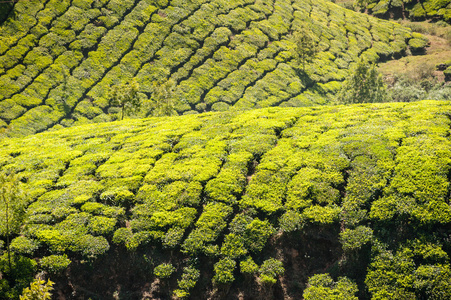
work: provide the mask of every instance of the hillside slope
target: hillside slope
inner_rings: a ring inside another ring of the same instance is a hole
[[[345,276],[358,284],[360,300],[391,295],[391,300],[406,295],[420,299],[445,299],[451,297],[449,260],[451,252],[450,168],[451,164],[450,120],[451,108],[450,102],[422,101],[424,102],[301,108],[268,108],[243,112],[221,112],[173,117],[140,119],[75,127],[25,137],[0,141],[0,170],[17,173],[29,197],[26,224],[13,242],[16,253],[35,258],[57,283],[57,293],[85,298],[112,298],[114,293],[124,299],[168,299],[174,294],[181,297],[191,294],[191,299],[249,299],[301,299],[308,277],[327,272],[334,277]],[[48,258],[65,253],[73,261],[67,271],[58,275],[58,264]],[[318,289],[330,289],[334,286],[317,280]],[[283,262],[284,273],[271,257]]]
[[[438,20],[443,20],[451,24],[451,0],[426,0],[422,1],[410,0],[397,1],[373,0],[368,0],[366,6],[370,13],[381,17],[392,18],[408,18],[412,20],[423,20],[427,19]]]
[[[139,82],[142,99],[152,102],[153,87],[171,79],[176,83],[176,109],[179,114],[272,106],[304,106],[327,103],[346,77],[350,68],[360,56],[373,61],[403,56],[408,50],[419,51],[427,44],[422,37],[396,24],[350,11],[324,0],[236,0],[232,1],[180,0],[167,1],[163,0],[100,0],[80,1],[32,0],[17,2],[9,17],[0,27],[0,125],[7,136],[20,136],[44,131],[50,128],[117,119],[117,108],[111,107],[108,100],[108,92],[111,86],[129,82],[133,77]],[[299,66],[292,33],[306,28],[315,38],[320,52],[304,71]],[[150,113],[144,109],[143,114]]]

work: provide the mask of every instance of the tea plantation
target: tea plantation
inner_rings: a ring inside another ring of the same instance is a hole
[[[118,118],[118,107],[112,106],[108,96],[111,88],[135,80],[139,86],[139,94],[143,103],[151,105],[155,100],[155,88],[169,81],[174,83],[174,110],[179,114],[279,106],[307,106],[330,103],[353,66],[362,57],[372,62],[401,57],[407,53],[421,51],[428,43],[423,36],[397,24],[348,10],[325,0],[171,0],[44,0],[30,0],[9,4],[1,3],[0,26],[0,128],[2,136],[23,136],[51,129],[96,122],[112,121]],[[301,65],[294,37],[298,32],[310,35],[318,51],[312,61]],[[149,116],[152,112],[144,105],[138,116]]]
[[[43,271],[58,284],[54,287],[62,294],[95,299],[154,299],[159,298],[222,299],[358,299],[447,299],[451,297],[450,187],[451,145],[450,139],[451,109],[449,102],[423,101],[422,102],[298,108],[266,108],[242,112],[215,112],[193,115],[128,120],[72,127],[19,138],[6,138],[0,141],[0,168],[3,173],[15,175],[23,195],[17,201],[26,207],[23,219],[12,236],[13,267],[23,273],[0,279],[0,298],[16,296],[36,272]],[[1,272],[7,273],[7,251],[0,259]],[[1,218],[5,216],[5,207],[2,203]]]
[[[362,1],[360,0],[356,2],[361,2],[372,14],[380,16],[391,17],[407,17],[413,20],[424,20],[426,19],[443,20],[451,24],[451,1],[447,0],[428,0],[422,1],[408,0],[396,1],[376,0]]]

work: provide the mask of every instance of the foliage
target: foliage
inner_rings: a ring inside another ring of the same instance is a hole
[[[370,65],[363,60],[358,63],[349,79],[346,80],[337,98],[340,103],[363,103],[386,102],[388,98],[386,87],[382,79],[382,76],[378,72],[374,64]]]
[[[249,275],[256,274],[259,269],[258,265],[253,261],[252,257],[249,256],[247,259],[240,262],[240,267],[241,273]]]
[[[0,224],[0,235],[6,237],[6,242],[9,265],[11,270],[11,248],[10,239],[13,234],[17,234],[24,221],[26,201],[25,197],[19,185],[20,185],[19,179],[14,175],[8,175],[4,174],[0,174],[0,218],[2,221]]]
[[[156,116],[170,116],[178,113],[176,112],[175,97],[175,82],[171,80],[163,82],[156,81],[153,85],[152,94],[152,111],[151,115]]]
[[[235,261],[229,258],[225,258],[220,260],[214,265],[215,276],[214,274],[213,280],[215,283],[220,284],[224,284],[233,282],[235,278],[234,279],[233,273],[235,269],[236,263]]]
[[[133,80],[127,84],[115,85],[110,89],[109,95],[110,105],[115,106],[119,106],[121,110],[121,120],[124,118],[125,114],[129,114],[131,111],[135,111],[140,108],[141,102],[138,95],[139,86],[136,80]]]
[[[381,16],[387,16],[391,14],[401,13],[401,15],[406,16],[413,20],[434,19],[441,19],[451,23],[451,9],[449,5],[451,3],[447,0],[441,1],[426,0],[421,3],[412,0],[396,1],[390,1],[390,2],[378,0],[356,0],[356,4],[363,9],[366,8],[370,10],[370,13]]]
[[[52,255],[44,257],[40,260],[40,267],[45,270],[51,274],[57,274],[62,272],[63,271],[70,265],[71,261],[72,260],[68,259],[67,255]]]
[[[307,287],[304,291],[303,295],[305,300],[314,300],[325,299],[329,300],[338,299],[351,299],[355,300],[359,299],[355,296],[358,290],[357,285],[349,279],[345,277],[339,278],[337,282],[333,281],[329,274],[318,274],[309,278]]]
[[[295,43],[295,53],[299,60],[302,66],[302,70],[305,72],[305,64],[311,62],[318,51],[317,43],[315,39],[314,34],[310,28],[309,29],[306,24],[293,34],[293,38]]]
[[[272,285],[276,283],[278,276],[282,275],[283,274],[285,270],[283,267],[283,263],[280,261],[273,258],[270,259],[266,260],[262,263],[262,264],[259,269],[259,277],[261,281],[263,284]]]
[[[16,253],[24,255],[25,254],[29,254],[27,255],[33,254],[38,247],[38,243],[34,240],[28,238],[24,236],[21,236],[14,238],[11,242],[10,246],[12,251]]]
[[[5,255],[0,256],[0,274],[7,274],[7,276],[0,278],[0,297],[3,299],[18,299],[24,288],[26,288],[33,280],[33,278],[36,272],[36,262],[32,259],[22,256],[14,254],[11,257],[11,268],[7,254],[3,254]]]
[[[168,278],[172,275],[175,270],[175,267],[171,264],[167,263],[163,263],[155,267],[154,272],[155,276],[163,279]]]
[[[184,298],[188,296],[189,296],[189,291],[196,285],[197,281],[199,278],[200,274],[199,270],[198,270],[193,267],[188,267],[190,266],[183,268],[183,272],[181,280],[178,280],[178,289],[174,291],[174,295],[178,297],[179,298]]]
[[[449,140],[449,101],[418,101],[410,103],[381,103],[294,108],[270,108],[157,118],[140,119],[75,126],[18,139],[6,138],[0,141],[0,171],[15,173],[21,187],[29,196],[26,201],[26,220],[12,236],[12,268],[9,268],[6,252],[2,257],[0,265],[3,276],[0,298],[15,299],[30,282],[37,270],[36,261],[40,262],[40,269],[55,272],[64,270],[71,261],[88,261],[90,266],[110,257],[111,251],[131,251],[134,257],[149,253],[155,260],[154,274],[161,277],[171,273],[168,288],[176,297],[185,298],[208,285],[215,288],[234,287],[238,278],[248,281],[257,278],[265,290],[277,286],[279,276],[292,276],[290,267],[278,260],[280,245],[291,247],[303,239],[324,240],[324,249],[334,244],[331,259],[320,256],[310,259],[299,252],[298,259],[309,263],[321,260],[328,264],[333,278],[331,285],[313,287],[308,291],[334,297],[346,291],[354,298],[356,286],[338,277],[352,278],[360,287],[359,297],[368,290],[370,297],[387,297],[405,294],[420,298],[444,298],[448,295],[449,253],[448,229],[451,213],[448,203],[451,144]],[[282,257],[289,262],[295,254]],[[2,236],[3,248],[4,252],[6,236]]]
[[[45,281],[40,279],[37,279],[31,283],[30,287],[24,289],[23,293],[20,297],[20,300],[50,300],[52,295],[51,293],[53,289],[53,282],[49,280],[46,283]]]
[[[343,250],[347,251],[351,250],[360,249],[364,245],[372,241],[373,235],[373,229],[363,226],[359,226],[354,229],[347,229],[340,233],[340,236],[343,247]]]
[[[138,118],[147,115],[168,115],[272,106],[308,106],[329,103],[349,73],[349,68],[361,56],[372,62],[406,55],[408,48],[421,52],[426,40],[401,25],[344,9],[328,1],[295,0],[291,2],[281,0],[272,6],[265,1],[236,0],[226,3],[222,0],[177,1],[169,5],[164,1],[126,1],[120,4],[104,0],[83,2],[39,2],[34,5],[15,3],[15,18],[10,17],[0,25],[0,126],[5,136],[22,136],[57,128],[122,119],[141,103],[143,109],[135,114]],[[429,14],[447,16],[446,8],[428,9]],[[310,55],[313,40],[317,50],[317,55]],[[300,64],[305,72],[299,72]]]

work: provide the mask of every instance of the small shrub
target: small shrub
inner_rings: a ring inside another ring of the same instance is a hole
[[[233,273],[236,265],[235,261],[229,258],[224,258],[217,262],[214,266],[215,276],[214,274],[213,281],[218,284],[223,284],[230,283],[234,281],[234,278]]]
[[[22,295],[18,298],[21,300],[50,300],[52,297],[51,291],[53,290],[53,285],[54,283],[48,279],[47,283],[43,280],[39,279],[35,279],[31,284],[30,287],[28,287],[24,289]]]
[[[14,239],[13,239],[10,246],[12,251],[19,254],[33,254],[34,252],[38,247],[38,243],[34,240],[28,238],[24,236],[20,236]]]
[[[168,278],[172,275],[175,270],[175,268],[172,264],[166,263],[164,263],[159,265],[154,269],[154,273],[156,277],[164,279]]]
[[[175,290],[174,293],[177,297],[182,298],[189,296],[189,292],[196,284],[200,276],[200,274],[199,270],[198,270],[193,267],[185,267],[183,271],[182,277],[181,280],[177,280],[179,289]]]
[[[41,268],[52,274],[57,274],[62,272],[63,271],[70,265],[71,261],[72,260],[68,259],[67,255],[52,255],[44,257],[40,260],[40,264]]]
[[[259,276],[262,283],[271,285],[276,283],[277,279],[278,276],[283,274],[285,270],[283,267],[283,263],[280,261],[273,258],[267,260],[265,260],[259,269],[260,276]]]
[[[358,291],[357,285],[349,279],[345,277],[339,278],[338,282],[334,282],[329,274],[318,274],[309,278],[307,287],[304,291],[303,295],[305,300],[330,299],[343,299],[356,300],[358,299],[355,295]]]
[[[249,275],[256,274],[259,268],[257,264],[253,261],[252,257],[249,256],[246,260],[240,262],[240,267],[241,273]]]

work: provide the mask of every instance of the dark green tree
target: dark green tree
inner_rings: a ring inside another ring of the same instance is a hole
[[[339,103],[343,103],[347,104],[352,103],[366,103],[385,102],[389,100],[387,89],[383,81],[382,76],[378,71],[375,64],[370,64],[363,60],[360,60],[349,78],[343,84],[342,88],[337,97]]]
[[[129,82],[125,84],[121,84],[111,87],[109,94],[109,101],[111,106],[116,106],[120,107],[121,113],[121,120],[123,120],[125,114],[128,114],[139,109],[141,105],[141,101],[138,93],[139,85],[135,79],[134,79]]]
[[[13,174],[11,175],[0,174],[0,235],[5,237],[7,249],[9,270],[11,270],[11,253],[10,240],[12,235],[18,233],[25,217],[26,198],[20,187],[20,182],[17,176]]]

